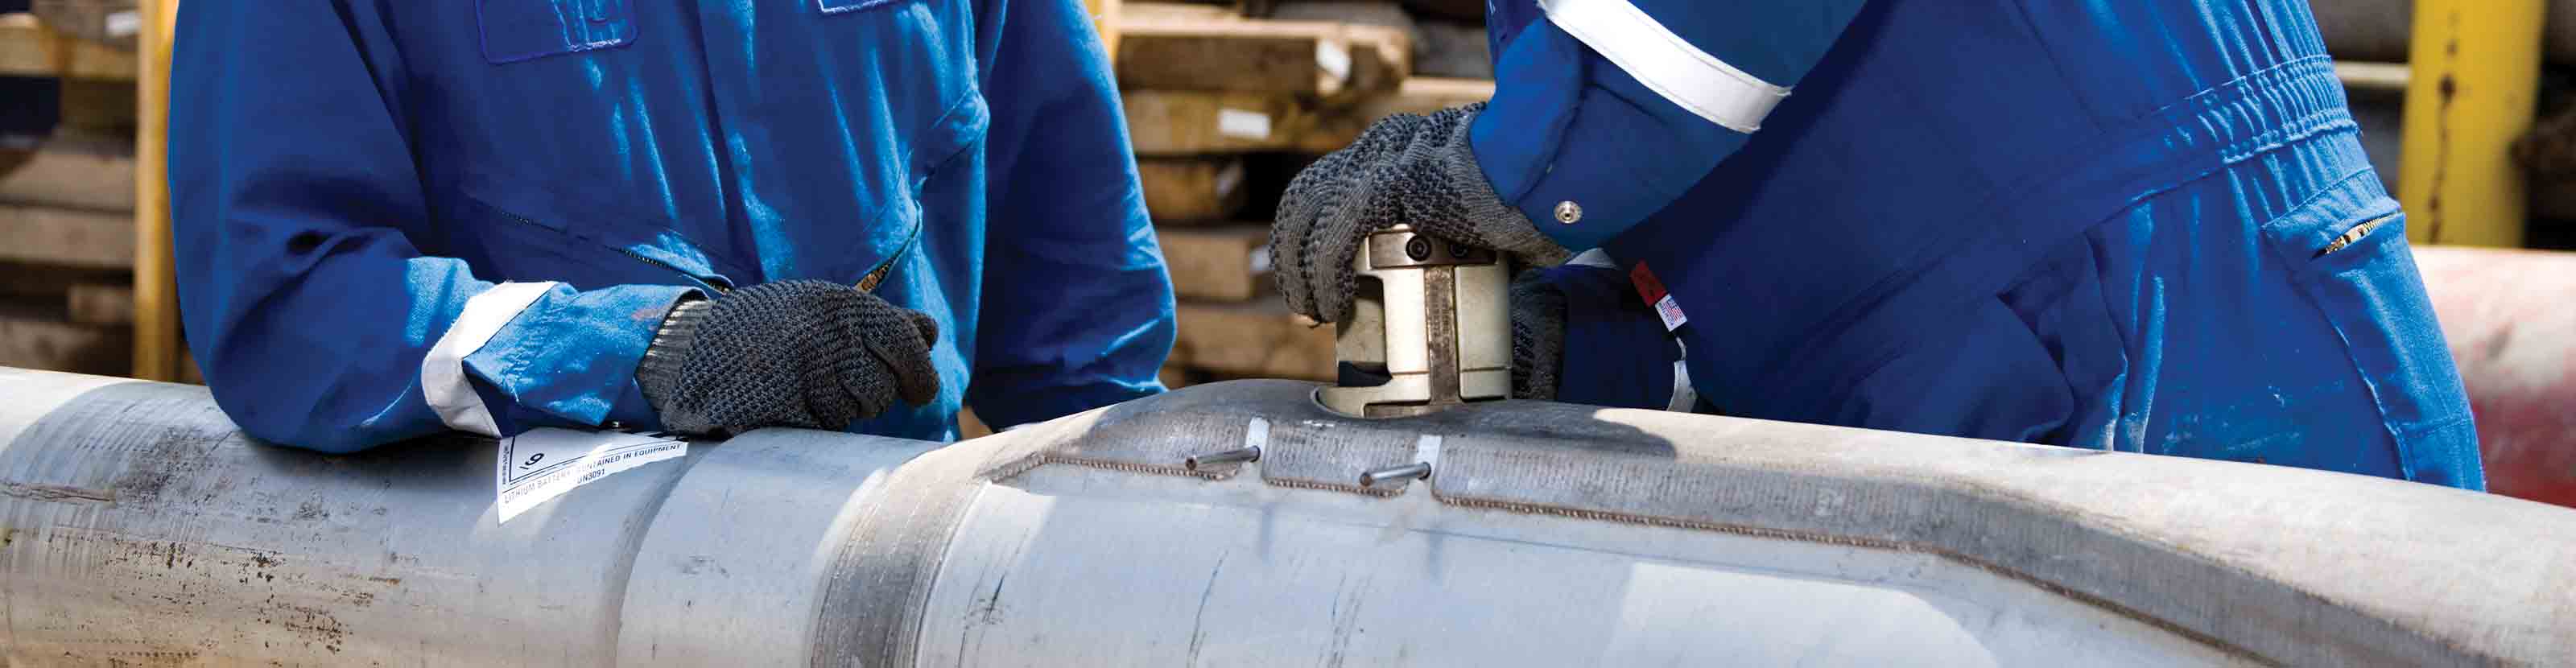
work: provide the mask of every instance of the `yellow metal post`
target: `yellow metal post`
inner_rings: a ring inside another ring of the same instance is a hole
[[[2544,0],[2416,0],[2410,50],[2412,71],[2404,111],[2400,197],[2409,215],[2409,237],[2416,242],[2509,247],[2521,246],[2526,220],[2525,178],[2508,153],[2513,141],[2532,127],[2538,83]]]
[[[166,164],[172,39],[178,0],[142,0],[139,9],[143,22],[138,42],[136,178],[135,219],[133,376],[144,379],[174,382],[179,378],[180,344]]]

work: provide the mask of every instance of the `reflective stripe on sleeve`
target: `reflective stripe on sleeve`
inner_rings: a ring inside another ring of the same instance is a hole
[[[1550,21],[1668,101],[1707,120],[1737,132],[1751,134],[1790,91],[1757,78],[1700,49],[1625,0],[1539,0]]]
[[[420,377],[424,399],[449,428],[495,437],[500,436],[494,419],[465,373],[463,360],[485,345],[502,328],[558,283],[552,282],[503,283],[469,299],[460,315],[434,344],[422,362]]]

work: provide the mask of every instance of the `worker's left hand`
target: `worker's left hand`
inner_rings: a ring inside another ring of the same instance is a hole
[[[1440,239],[1510,253],[1525,266],[1551,266],[1570,256],[1567,250],[1541,234],[1525,215],[1500,200],[1485,179],[1469,148],[1468,130],[1483,103],[1422,115],[1398,114],[1377,122],[1350,146],[1322,158],[1295,177],[1282,198],[1274,223],[1271,248],[1275,278],[1291,310],[1328,323],[1349,315],[1355,290],[1352,260],[1367,234],[1401,223]]]
[[[1512,283],[1509,291],[1512,337],[1511,348],[1511,399],[1553,400],[1557,398],[1558,380],[1562,365],[1566,307],[1566,299],[1562,291],[1549,284],[1542,269],[1529,269],[1521,272]]]

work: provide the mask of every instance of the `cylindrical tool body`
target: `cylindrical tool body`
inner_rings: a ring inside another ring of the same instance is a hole
[[[1508,262],[1493,251],[1441,241],[1400,224],[1372,234],[1352,260],[1359,283],[1353,315],[1338,322],[1336,352],[1342,367],[1340,386],[1324,389],[1318,397],[1325,405],[1345,414],[1378,417],[1418,414],[1467,402],[1509,398],[1511,342]]]

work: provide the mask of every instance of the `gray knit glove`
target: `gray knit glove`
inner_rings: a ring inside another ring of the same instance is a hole
[[[1570,253],[1540,233],[1530,220],[1498,197],[1484,178],[1468,144],[1470,122],[1485,106],[1479,103],[1440,111],[1430,115],[1398,114],[1377,122],[1351,145],[1324,157],[1296,176],[1283,196],[1274,223],[1271,249],[1275,278],[1291,310],[1328,323],[1349,314],[1355,287],[1351,261],[1367,234],[1398,224],[1411,224],[1419,233],[1511,254],[1525,266],[1549,266],[1562,262]]]
[[[1555,400],[1562,364],[1567,299],[1562,292],[1544,280],[1542,269],[1523,270],[1510,287],[1510,319],[1512,331],[1511,398]]]
[[[866,291],[825,281],[798,280],[760,284],[731,292],[711,301],[687,301],[671,309],[637,372],[638,385],[669,431],[693,434],[729,434],[772,425],[836,430],[889,409],[896,400],[922,406],[938,395],[940,379],[928,352],[937,339],[938,325],[925,314],[897,307]]]

